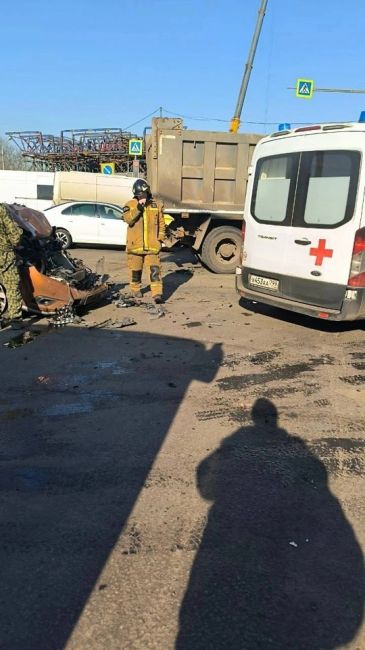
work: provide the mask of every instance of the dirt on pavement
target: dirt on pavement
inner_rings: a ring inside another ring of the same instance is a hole
[[[0,647],[8,650],[173,649],[308,650],[363,649],[364,565],[364,446],[365,335],[363,323],[330,324],[238,300],[232,276],[215,276],[200,266],[187,250],[163,254],[166,296],[165,315],[158,319],[143,305],[124,309],[110,303],[84,314],[82,322],[59,329],[49,328],[45,319],[31,324],[27,342],[7,330],[0,331],[1,499]],[[73,252],[92,267],[104,256],[106,273],[123,288],[128,283],[124,252],[81,249]],[[136,323],[120,329],[112,325],[127,317]]]

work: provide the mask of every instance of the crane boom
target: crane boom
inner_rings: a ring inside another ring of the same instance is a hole
[[[237,133],[240,125],[242,109],[249,81],[257,46],[266,10],[268,0],[262,0],[258,15],[254,34],[252,40],[247,62],[245,68],[234,115],[230,123],[230,132]]]

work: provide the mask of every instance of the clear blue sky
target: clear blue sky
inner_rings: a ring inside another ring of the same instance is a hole
[[[0,133],[10,130],[37,130],[57,134],[61,129],[95,127],[126,127],[160,106],[177,114],[229,120],[233,113],[258,11],[260,0],[110,0],[102,2],[94,0],[15,0],[5,4],[2,10],[2,20],[0,85],[3,92],[0,110]],[[278,122],[304,123],[322,121],[357,120],[361,110],[365,108],[365,95],[316,94],[312,100],[300,100],[287,88],[294,85],[297,77],[314,78],[316,86],[365,89],[365,0],[269,0],[243,113],[241,131],[271,132]],[[197,121],[188,118],[184,123],[191,128],[228,129],[227,123],[209,120]],[[131,129],[139,134],[148,123],[148,119]],[[256,125],[246,122],[264,122]]]

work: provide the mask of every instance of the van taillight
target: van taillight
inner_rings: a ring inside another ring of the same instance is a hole
[[[360,253],[365,252],[365,228],[361,228],[356,232],[353,250],[353,255],[359,254]]]
[[[244,222],[243,220],[242,225],[241,233],[242,239],[243,244],[245,239],[246,226],[245,221]]]
[[[353,249],[351,265],[348,286],[361,288],[365,288],[365,228],[361,228],[356,232]]]

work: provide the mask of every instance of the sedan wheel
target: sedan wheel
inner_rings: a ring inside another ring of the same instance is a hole
[[[55,235],[58,240],[62,245],[62,248],[65,249],[70,248],[72,244],[72,239],[70,234],[67,230],[60,228],[56,228]]]

